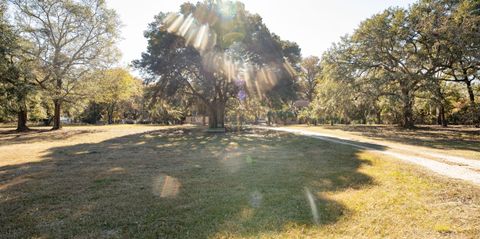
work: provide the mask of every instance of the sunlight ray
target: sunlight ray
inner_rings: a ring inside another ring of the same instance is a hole
[[[208,35],[209,29],[208,25],[202,25],[199,30],[195,40],[194,47],[202,51],[205,50],[208,43]]]
[[[167,30],[172,33],[176,33],[182,24],[183,24],[184,20],[184,15],[179,13],[175,19],[172,24],[171,23]]]
[[[193,18],[192,14],[190,14],[185,21],[184,21],[179,30],[179,35],[183,37],[185,37],[189,31],[192,26],[193,22],[194,22],[194,18]]]
[[[305,193],[310,207],[314,223],[317,224],[321,223],[320,222],[318,210],[316,205],[315,200],[313,195],[308,187],[305,187]]]

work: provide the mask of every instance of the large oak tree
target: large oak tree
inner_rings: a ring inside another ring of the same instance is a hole
[[[288,58],[294,58],[295,47],[282,41],[278,37],[271,33],[263,23],[261,17],[247,12],[242,3],[229,1],[203,1],[195,5],[188,3],[182,5],[179,13],[168,14],[160,13],[150,25],[144,36],[148,39],[148,51],[142,54],[142,59],[134,62],[135,66],[143,71],[148,76],[147,82],[156,84],[159,97],[165,98],[178,94],[189,95],[206,106],[209,114],[209,124],[211,128],[224,127],[226,101],[234,97],[242,98],[248,95],[265,95],[281,87],[288,90],[293,83],[293,69],[288,64]]]

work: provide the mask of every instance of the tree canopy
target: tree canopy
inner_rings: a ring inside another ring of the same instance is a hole
[[[229,1],[204,1],[196,4],[186,3],[181,6],[179,13],[160,13],[149,27],[145,34],[149,44],[146,53],[142,54],[142,59],[135,61],[134,65],[148,75],[148,82],[156,84],[159,97],[180,94],[186,94],[199,100],[208,108],[209,114],[210,127],[224,127],[225,107],[228,100],[237,97],[241,98],[257,95],[261,97],[274,90],[279,86],[283,89],[289,89],[288,85],[293,85],[293,75],[292,68],[289,64],[289,59],[299,59],[299,47],[295,43],[281,41],[279,37],[271,33],[263,23],[260,16],[251,14],[246,11],[242,3]]]
[[[441,123],[446,126],[445,109],[449,106],[446,93],[451,86],[450,82],[464,83],[467,87],[472,109],[472,120],[478,122],[478,108],[475,104],[475,97],[470,84],[478,79],[480,60],[478,54],[480,34],[480,21],[476,13],[474,1],[423,0],[413,5],[408,9],[390,8],[362,22],[352,35],[344,37],[340,43],[335,45],[324,55],[322,65],[325,70],[323,78],[328,79],[324,84],[338,84],[336,92],[345,91],[335,96],[333,92],[320,93],[318,102],[324,102],[316,108],[325,108],[326,102],[331,102],[332,107],[347,114],[340,116],[348,121],[353,118],[360,118],[365,120],[368,115],[376,114],[376,118],[380,120],[382,112],[400,112],[392,120],[408,128],[413,127],[416,120],[415,114],[416,100],[426,96],[437,109]],[[361,114],[357,114],[358,109],[363,109]],[[326,89],[322,83],[321,88]],[[343,100],[350,97],[346,102]]]

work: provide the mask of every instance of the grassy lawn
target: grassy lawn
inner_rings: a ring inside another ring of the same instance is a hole
[[[113,127],[92,127],[65,129],[59,132],[48,132],[20,135],[3,134],[0,145],[0,238],[209,238],[382,238],[474,238],[480,234],[480,187],[454,180],[448,180],[399,161],[346,146],[279,132],[253,131],[213,135],[194,128],[176,128],[117,126]]]
[[[462,126],[449,126],[447,129],[439,126],[420,126],[414,130],[404,129],[396,126],[380,125],[337,125],[333,126],[327,125],[315,126],[299,125],[295,125],[288,128],[307,129],[317,132],[353,138],[377,140],[378,141],[414,146],[419,146],[428,148],[443,153],[471,158],[480,160],[480,129]]]

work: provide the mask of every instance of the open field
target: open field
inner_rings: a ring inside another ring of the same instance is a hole
[[[36,132],[25,134],[0,134],[0,238],[48,237],[105,238],[341,238],[347,237],[364,238],[474,238],[480,234],[480,187],[456,180],[450,180],[396,160],[343,145],[285,133],[257,130],[216,135],[203,133],[202,129],[188,127],[176,128],[149,126],[109,126],[105,127],[70,127],[57,132]]]

